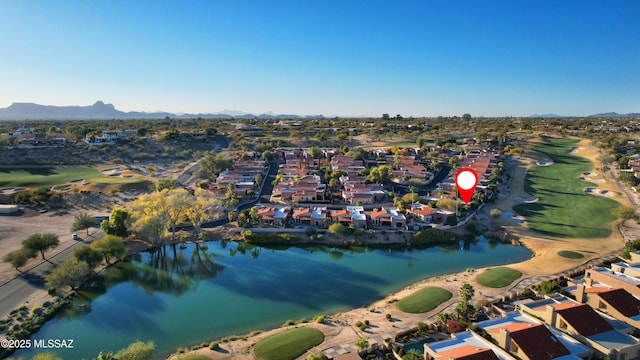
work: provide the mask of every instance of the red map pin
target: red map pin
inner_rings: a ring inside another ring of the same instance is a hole
[[[478,176],[475,170],[468,168],[460,168],[457,172],[455,176],[455,181],[457,189],[464,203],[468,205],[474,193],[479,180]]]

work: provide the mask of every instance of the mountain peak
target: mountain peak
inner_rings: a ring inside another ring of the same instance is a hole
[[[106,104],[102,101],[98,100],[92,106],[93,108],[104,109],[115,110],[115,108],[113,104]]]

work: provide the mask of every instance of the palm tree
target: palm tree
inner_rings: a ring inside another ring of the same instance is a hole
[[[460,288],[458,294],[461,300],[467,303],[472,299],[475,294],[475,290],[474,290],[473,286],[468,283],[464,283]]]
[[[446,312],[441,312],[436,315],[436,323],[437,323],[439,327],[443,328],[446,325],[447,321],[452,319],[452,315],[450,313]]]
[[[368,342],[364,337],[360,336],[356,342],[355,345],[360,351],[363,351],[369,347],[369,343]]]

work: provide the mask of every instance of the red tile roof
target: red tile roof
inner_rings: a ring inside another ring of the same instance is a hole
[[[311,209],[309,208],[300,208],[302,209],[298,209],[294,210],[292,217],[295,218],[304,215],[310,215],[311,213]]]
[[[640,301],[624,289],[615,289],[605,292],[599,294],[600,297],[609,304],[625,316],[630,317],[640,315]]]
[[[438,353],[438,359],[457,360],[497,360],[499,359],[494,352],[490,349],[476,346],[468,345],[463,345],[449,350]]]
[[[570,352],[543,324],[529,324],[530,326],[511,332],[511,338],[528,358],[533,360],[552,359],[571,354]]]
[[[563,318],[568,325],[572,327],[581,335],[586,336],[590,336],[612,330],[615,330],[613,328],[604,318],[597,314],[595,310],[588,305],[584,304],[581,304],[563,309],[556,308],[557,313]]]

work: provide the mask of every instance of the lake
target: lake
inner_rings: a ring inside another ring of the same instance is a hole
[[[184,249],[168,247],[162,252],[137,254],[131,261],[122,262],[108,269],[92,283],[90,289],[81,291],[77,300],[66,310],[43,326],[33,339],[74,339],[74,349],[56,350],[64,359],[95,358],[102,349],[116,351],[136,340],[155,341],[157,355],[165,355],[183,347],[234,334],[244,334],[253,330],[279,326],[288,319],[296,320],[370,304],[418,280],[451,272],[523,261],[531,256],[531,252],[524,247],[492,243],[481,237],[472,243],[462,241],[449,247],[433,247],[426,249],[379,249],[360,247],[343,248],[317,247],[278,249],[261,248],[233,242],[209,242],[204,245],[188,244]],[[13,355],[30,358],[34,351],[20,351]]]

